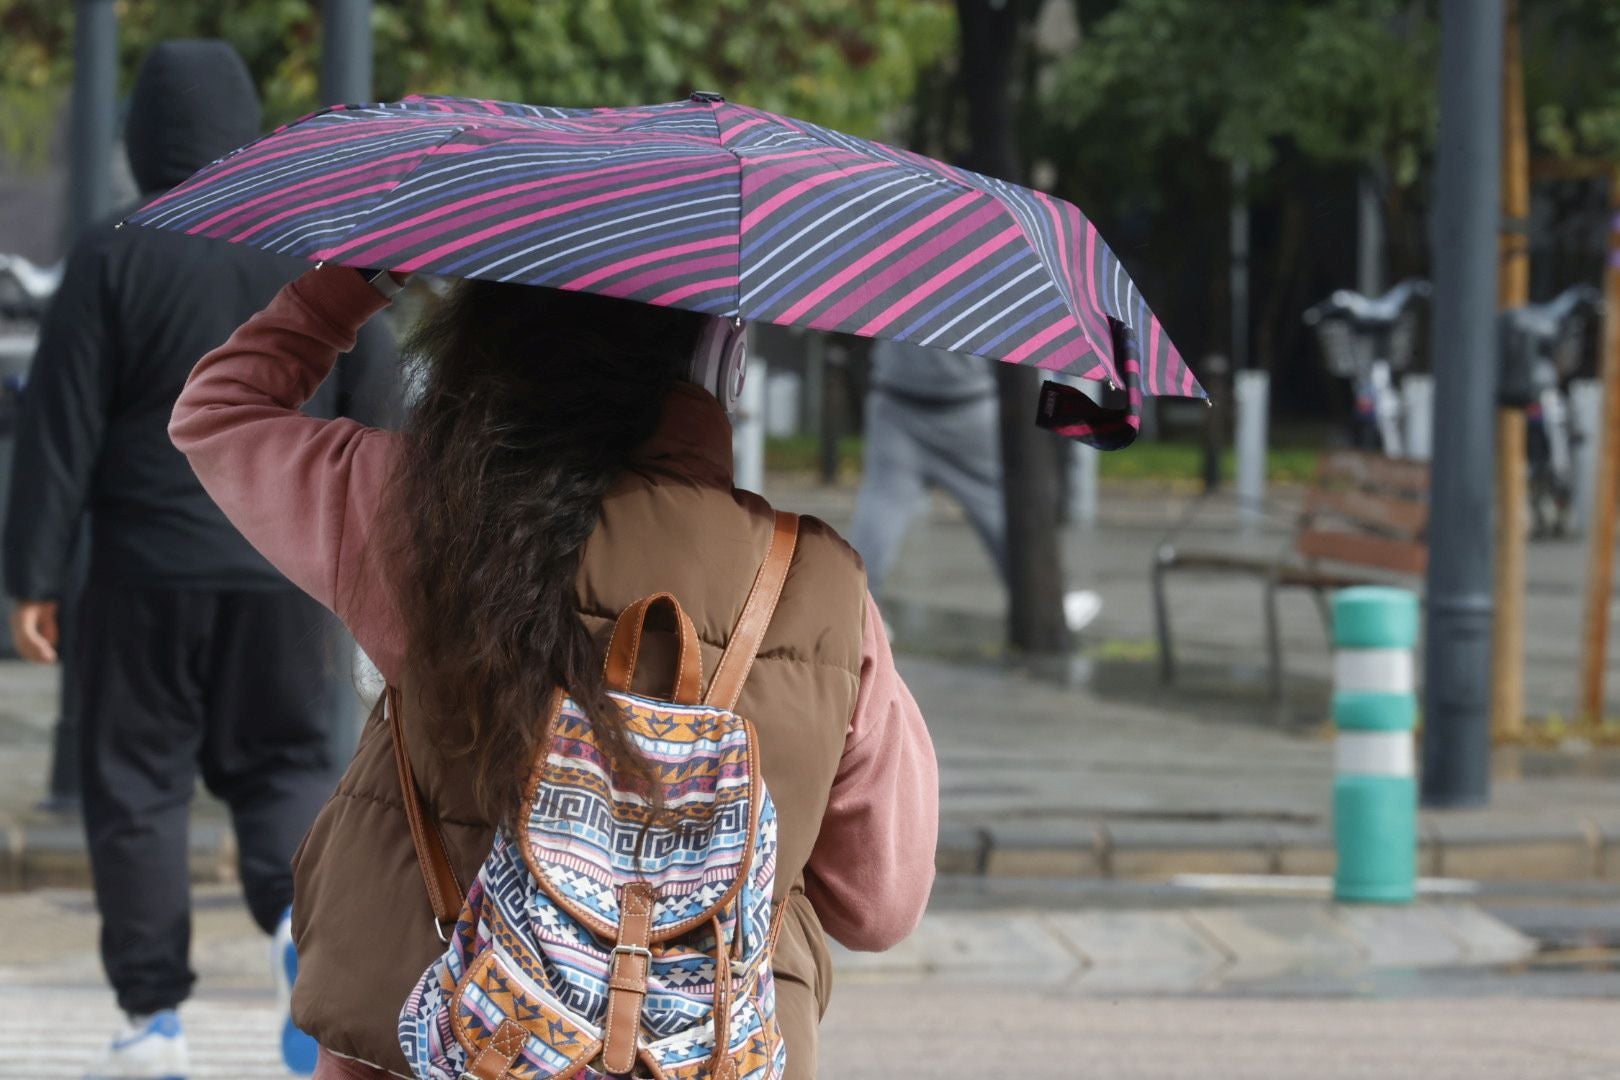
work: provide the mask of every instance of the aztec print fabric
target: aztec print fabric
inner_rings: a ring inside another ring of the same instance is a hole
[[[775,1021],[775,996],[769,957],[776,858],[776,812],[759,773],[753,727],[732,713],[714,707],[676,705],[628,694],[612,695],[626,710],[630,735],[666,789],[665,810],[648,826],[649,804],[613,774],[582,711],[565,699],[557,711],[531,797],[523,837],[501,830],[468,896],[446,953],[425,974],[400,1013],[399,1036],[407,1061],[420,1080],[457,1080],[509,1020],[521,1026],[524,1043],[504,1075],[516,1080],[566,1076],[597,1080],[612,951],[619,924],[618,887],[636,879],[656,886],[648,990],[642,1013],[639,1074],[673,1080],[708,1080],[714,1051],[719,951],[729,956],[729,1042],[738,1080],[774,1080],[785,1072],[786,1049]]]
[[[888,338],[1016,363],[1107,385],[1112,400],[1066,425],[1064,433],[1113,448],[1134,438],[1143,394],[1202,396],[1198,383],[1112,252],[1076,207],[1051,196],[887,146],[704,95],[688,101],[632,108],[569,109],[447,98],[412,98],[397,104],[334,107],[294,122],[215,163],[134,214],[129,221],[349,265],[583,290],[724,316]],[[1111,319],[1132,331],[1134,366],[1114,350]]]

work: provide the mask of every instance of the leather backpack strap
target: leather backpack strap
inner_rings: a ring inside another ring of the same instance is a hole
[[[798,539],[800,520],[797,514],[778,511],[770,545],[711,683],[704,704],[731,710],[736,704],[773,616],[787,578]]]
[[[413,844],[439,934],[442,940],[448,940],[447,926],[453,927],[460,915],[465,895],[450,863],[441,833],[426,812],[408,755],[399,705],[398,689],[389,685],[384,692],[383,708],[390,730],[403,803],[408,821]]]
[[[662,604],[670,608],[676,621],[679,644],[676,681],[671,700],[679,704],[694,705],[700,701],[702,682],[702,660],[699,639],[693,624],[672,594],[665,592],[646,597],[627,608],[619,616],[610,639],[604,664],[604,684],[609,691],[631,692],[646,619],[653,608]]]

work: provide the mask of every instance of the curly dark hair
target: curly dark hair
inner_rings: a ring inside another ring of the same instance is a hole
[[[421,393],[406,424],[393,504],[400,508],[395,560],[410,676],[442,746],[471,760],[478,803],[490,820],[514,825],[555,693],[562,689],[587,712],[613,766],[650,784],[651,773],[626,736],[622,714],[606,695],[599,653],[577,610],[576,579],[584,545],[597,523],[603,498],[631,451],[653,434],[668,391],[695,347],[704,320],[699,314],[582,293],[476,281],[460,282],[418,325],[404,346]]]

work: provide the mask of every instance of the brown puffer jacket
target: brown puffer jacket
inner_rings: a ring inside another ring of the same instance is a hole
[[[786,587],[736,710],[758,727],[765,780],[779,811],[778,898],[790,905],[775,959],[779,1013],[789,1053],[789,1077],[805,1080],[816,1075],[816,1027],[830,992],[831,970],[822,929],[802,890],[802,873],[817,837],[856,702],[860,671],[866,582],[857,557],[828,526],[805,518]],[[386,727],[374,713],[346,776],[312,828],[297,858],[294,929],[301,964],[293,1005],[296,1022],[335,1054],[408,1076],[394,1033],[401,1004],[424,970],[442,950],[412,846]],[[735,624],[773,531],[773,513],[761,498],[732,489],[723,425],[665,427],[611,491],[583,559],[578,589],[580,610],[604,646],[618,612],[646,594],[672,592],[695,624],[703,644],[704,671],[712,672]],[[463,884],[472,881],[491,842],[492,829],[475,808],[466,766],[442,753],[431,732],[416,723],[407,685],[402,713],[413,769]],[[670,635],[650,634],[635,689],[664,692],[674,667]]]

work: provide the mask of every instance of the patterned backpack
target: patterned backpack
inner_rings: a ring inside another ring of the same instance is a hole
[[[701,653],[694,625],[668,592],[644,598],[620,614],[604,666],[609,694],[625,710],[628,734],[664,787],[665,809],[653,818],[643,784],[610,768],[585,713],[560,693],[532,779],[523,831],[501,828],[465,901],[422,805],[404,748],[397,704],[389,709],[406,808],[430,901],[440,928],[455,920],[444,955],[430,966],[403,1006],[397,1032],[407,1060],[419,1080],[524,1080],[634,1076],[670,1080],[779,1080],[787,1055],[777,1023],[771,957],[780,921],[772,903],[777,848],[776,813],[761,776],[754,727],[732,711],[779,599],[798,536],[798,518],[779,512],[770,547],[706,695],[702,695]],[[659,604],[672,609],[679,634],[676,687],[668,702],[630,693],[645,618]]]

